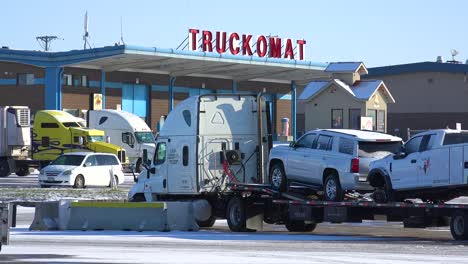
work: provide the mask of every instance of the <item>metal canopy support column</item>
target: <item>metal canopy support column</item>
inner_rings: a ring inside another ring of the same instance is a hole
[[[63,67],[46,67],[45,70],[45,110],[62,110],[62,81]]]
[[[169,105],[168,103],[169,108],[169,112],[172,111],[174,103],[174,96],[173,89],[176,79],[176,77],[170,76],[169,85]]]
[[[277,140],[278,131],[277,130],[277,96],[276,94],[272,94],[271,97],[271,113],[272,125],[272,129],[273,139],[276,140]]]
[[[232,93],[237,93],[238,85],[238,81],[237,83],[234,79],[232,82]]]
[[[296,138],[296,85],[295,81],[291,81],[291,127],[293,139],[295,142]]]
[[[106,72],[103,70],[101,70],[100,88],[100,91],[102,95],[102,108],[105,109],[106,109]]]

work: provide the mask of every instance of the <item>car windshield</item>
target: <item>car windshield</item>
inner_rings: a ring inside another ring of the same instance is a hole
[[[390,154],[394,154],[398,153],[401,149],[402,143],[401,141],[377,142],[368,142],[360,141],[359,144],[358,149],[358,153],[359,157],[368,158],[379,158]]]
[[[103,142],[105,141],[105,137],[103,136],[87,136],[88,143],[89,142]]]
[[[82,162],[85,156],[79,155],[62,155],[52,162],[51,165],[66,165],[79,166]]]
[[[79,123],[75,122],[66,122],[62,123],[65,127],[81,127]]]
[[[140,143],[155,143],[154,137],[152,133],[150,132],[135,132],[135,136],[139,144]]]

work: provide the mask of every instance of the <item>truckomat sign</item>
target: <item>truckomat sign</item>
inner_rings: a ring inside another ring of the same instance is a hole
[[[295,60],[304,60],[304,47],[307,41],[303,40],[283,39],[278,37],[259,35],[261,36],[254,36],[249,34],[229,33],[221,31],[212,32],[207,30],[189,29],[189,34],[188,38],[189,44],[189,50],[193,51],[216,52],[220,54],[229,53],[233,55],[240,55],[276,58],[281,58]]]

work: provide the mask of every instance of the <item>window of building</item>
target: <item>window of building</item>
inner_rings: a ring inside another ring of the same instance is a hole
[[[349,109],[349,128],[352,129],[358,129],[358,131],[361,127],[360,118],[361,120],[361,109]]]
[[[82,75],[81,78],[81,86],[84,87],[89,87],[88,76],[86,75]]]
[[[64,74],[63,77],[63,85],[66,86],[71,86],[73,85],[72,76],[71,74]]]
[[[367,109],[367,116],[372,118],[372,130],[376,131],[377,125],[376,121],[377,117],[377,110],[373,109]]]
[[[72,76],[73,86],[77,87],[81,86],[81,76],[78,75],[74,75]]]
[[[331,128],[343,128],[343,109],[332,109],[332,113]]]
[[[381,132],[385,132],[385,111],[383,110],[378,110],[377,115],[377,126],[376,130]]]
[[[30,73],[18,73],[17,78],[17,84],[20,85],[33,85],[34,83],[34,74]]]

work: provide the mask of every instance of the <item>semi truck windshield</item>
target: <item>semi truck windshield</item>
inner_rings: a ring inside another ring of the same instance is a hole
[[[140,143],[155,143],[154,137],[152,133],[150,132],[135,132],[135,136],[139,144]]]

